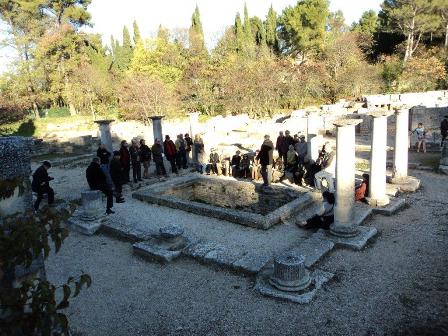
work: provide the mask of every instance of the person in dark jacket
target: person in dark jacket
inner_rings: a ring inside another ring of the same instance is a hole
[[[187,167],[187,157],[186,146],[185,141],[182,134],[178,134],[175,144],[176,150],[177,151],[176,158],[177,168],[180,169],[186,169]]]
[[[163,159],[163,153],[162,146],[160,142],[160,139],[155,139],[155,143],[153,145],[151,149],[153,157],[153,160],[155,164],[156,168],[156,172],[158,176],[163,175],[161,174],[166,175],[166,170],[164,166]]]
[[[113,204],[113,194],[112,190],[108,184],[106,176],[102,170],[99,163],[101,161],[97,158],[94,158],[91,163],[86,170],[86,178],[88,183],[91,190],[99,190],[103,192],[107,197],[107,203],[106,214],[111,214],[116,213],[112,210]]]
[[[211,153],[209,157],[209,164],[211,172],[217,175],[221,175],[220,158],[215,148],[211,148]]]
[[[32,191],[37,193],[37,198],[34,204],[35,211],[37,211],[41,202],[43,198],[43,195],[47,194],[48,198],[48,204],[51,205],[54,201],[54,190],[50,187],[49,182],[54,179],[48,175],[48,171],[51,167],[50,161],[44,161],[40,167],[36,169],[32,177]]]
[[[136,140],[132,140],[132,144],[129,150],[132,165],[133,173],[133,179],[134,183],[137,183],[137,181],[142,181],[141,176],[141,154],[139,146]]]
[[[172,173],[174,173],[178,174],[178,171],[176,165],[176,153],[177,155],[176,147],[174,143],[167,134],[165,137],[164,146],[164,152],[168,161],[170,162]]]
[[[243,178],[251,178],[251,161],[248,155],[249,154],[243,154],[243,156],[240,163],[240,176]]]
[[[145,144],[145,140],[141,138],[140,142],[140,146],[141,160],[143,164],[144,169],[143,174],[143,178],[145,179],[149,178],[149,168],[152,155],[151,149]]]
[[[444,142],[448,136],[448,115],[445,115],[444,118],[441,123],[440,127],[442,140],[441,141],[441,147],[443,147]]]
[[[124,183],[126,183],[130,182],[130,175],[129,177],[130,171],[130,154],[128,148],[128,143],[124,139],[122,142],[121,140],[120,153],[120,161],[123,168]]]
[[[100,160],[100,164],[103,165],[109,165],[109,161],[111,156],[111,153],[108,151],[103,143],[101,143],[97,151],[97,155]]]
[[[191,137],[190,137],[188,133],[186,133],[184,137],[184,140],[186,145],[187,163],[188,164],[192,158],[191,156],[193,145],[193,141]]]
[[[281,132],[280,130],[279,135],[278,137],[277,137],[275,149],[277,150],[279,158],[280,157],[284,157],[285,152],[284,154],[283,152],[284,148],[284,144],[285,138],[282,130]]]
[[[230,164],[231,168],[233,177],[239,177],[240,175],[240,166],[241,160],[240,151],[236,151],[235,155],[233,155]]]
[[[334,214],[335,198],[334,194],[327,191],[324,191],[322,194],[323,200],[321,208],[317,214],[305,221],[298,223],[298,227],[299,226],[305,229],[316,229],[321,228],[325,230],[329,230],[330,226],[334,221]]]
[[[283,145],[284,146],[282,150],[283,153],[282,158],[281,156],[283,162],[286,162],[287,160],[287,154],[290,145],[294,145],[294,140],[292,136],[290,135],[290,131],[286,129],[285,134]]]
[[[269,186],[272,180],[273,151],[274,147],[269,135],[264,135],[264,141],[261,147],[259,154],[257,155],[257,159],[259,159],[261,166],[261,173],[264,181],[263,186]]]
[[[121,164],[120,157],[120,152],[118,151],[114,151],[113,155],[114,155],[112,160],[110,164],[110,172],[111,178],[114,184],[115,189],[116,203],[123,203],[124,199],[122,195],[123,173],[123,168]]]

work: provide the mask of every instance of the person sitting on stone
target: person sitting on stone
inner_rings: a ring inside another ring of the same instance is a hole
[[[422,147],[423,152],[426,153],[426,131],[422,123],[419,123],[417,128],[415,128],[412,132],[413,135],[415,133],[417,136],[417,141],[416,148],[417,152],[420,152],[420,148]]]
[[[293,145],[290,145],[287,154],[287,159],[285,169],[285,171],[289,171],[293,170],[296,165],[297,167],[298,157],[297,153],[295,150]]]
[[[285,167],[283,161],[281,157],[278,157],[275,161],[273,166],[272,173],[272,182],[276,183],[281,181],[283,176],[284,176],[284,171]]]
[[[44,161],[41,166],[37,168],[32,177],[32,182],[31,186],[33,192],[37,193],[37,198],[34,204],[34,210],[37,211],[42,200],[44,195],[47,194],[48,200],[48,205],[51,205],[54,201],[54,190],[50,187],[49,182],[54,179],[48,175],[48,171],[51,167],[51,163],[48,161]]]
[[[217,175],[221,175],[221,167],[219,167],[220,163],[220,158],[215,148],[212,148],[211,151],[209,158],[209,168],[212,173]]]
[[[363,179],[360,185],[355,188],[355,201],[359,201],[362,202],[367,203],[367,201],[366,197],[368,196],[369,190],[369,174],[366,173],[362,175]]]
[[[116,203],[123,203],[124,199],[122,195],[123,175],[124,170],[121,163],[120,158],[120,152],[118,151],[114,151],[113,154],[113,158],[110,164],[110,172],[111,178],[114,184],[115,189]]]
[[[113,204],[113,194],[112,190],[107,182],[106,176],[102,170],[99,163],[100,162],[99,158],[94,158],[91,163],[86,170],[86,177],[89,187],[93,190],[97,190],[101,191],[107,196],[107,201],[106,214],[111,214],[116,213],[112,210]]]
[[[166,176],[166,170],[164,166],[163,159],[163,151],[162,146],[160,142],[160,139],[155,139],[155,142],[152,147],[151,150],[153,158],[156,168],[156,172],[157,176],[161,176],[162,175]]]
[[[238,177],[240,174],[240,167],[241,159],[240,152],[241,151],[237,150],[235,155],[232,157],[230,165],[231,165],[232,173],[233,177]]]
[[[324,176],[329,184],[327,188],[331,191],[335,190],[334,189],[333,182],[335,175],[335,167],[336,163],[335,156],[335,152],[333,148],[329,142],[328,142],[323,145],[323,147],[315,164],[311,172],[314,176],[314,186],[320,188],[319,180]]]
[[[149,176],[149,168],[152,155],[151,149],[145,144],[145,140],[141,138],[140,143],[140,155],[141,161],[143,165],[144,170],[143,171],[143,178],[148,180]]]
[[[321,228],[327,230],[331,227],[330,226],[334,221],[334,209],[335,199],[334,194],[327,191],[322,192],[323,201],[321,207],[317,214],[305,221],[298,223],[298,226],[307,229],[317,229]]]
[[[251,175],[253,180],[257,181],[258,180],[261,178],[261,166],[259,158],[258,159],[259,150],[256,150],[255,152],[255,156],[253,157],[252,164]]]
[[[240,163],[240,177],[245,178],[250,178],[251,176],[251,161],[248,155],[249,154],[243,154],[243,156]]]

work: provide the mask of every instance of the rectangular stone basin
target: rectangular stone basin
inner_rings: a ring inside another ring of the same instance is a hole
[[[185,177],[177,178],[153,185],[148,188],[134,193],[133,198],[143,201],[182,210],[209,217],[213,217],[243,225],[261,229],[267,229],[278,223],[283,219],[287,219],[295,214],[313,202],[312,195],[305,190],[298,190],[285,187],[275,186],[268,188],[263,188],[259,185],[254,183],[224,178],[211,177],[199,175],[194,175]]]

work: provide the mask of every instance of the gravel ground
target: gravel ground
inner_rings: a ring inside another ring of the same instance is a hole
[[[151,263],[133,255],[131,245],[102,235],[88,237],[73,233],[68,237],[59,253],[50,257],[47,262],[47,275],[52,282],[60,283],[83,270],[92,276],[94,284],[74,299],[67,311],[75,335],[324,335],[448,335],[448,297],[447,208],[448,177],[417,171],[412,174],[422,179],[424,188],[408,197],[409,207],[393,217],[375,216],[369,223],[379,230],[380,235],[361,252],[339,249],[332,252],[317,266],[336,274],[335,278],[320,291],[314,301],[308,305],[298,305],[266,298],[253,291],[253,278],[236,275],[201,265],[191,260],[180,260],[168,265]],[[179,223],[198,233],[204,232],[218,240],[234,241],[236,245],[243,243],[249,235],[253,237],[254,247],[269,248],[270,235],[275,246],[282,238],[287,242],[295,238],[287,225],[257,234],[259,230],[242,228],[232,235],[230,228],[236,225],[175,210],[147,205],[144,213],[138,213],[137,202],[133,200],[115,208],[128,222],[140,217],[139,224],[156,228],[161,225]],[[58,190],[60,195],[79,195],[78,191],[67,187],[68,191]],[[70,180],[70,187],[79,188],[81,181]]]

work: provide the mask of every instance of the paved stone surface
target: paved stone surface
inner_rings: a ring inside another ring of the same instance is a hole
[[[213,264],[218,266],[227,267],[231,268],[234,261],[241,257],[241,254],[235,251],[230,250],[223,246],[218,246],[217,248],[210,251],[206,254],[202,260],[203,262]]]
[[[265,296],[288,301],[295,303],[302,304],[306,304],[310,303],[317,294],[318,290],[327,282],[334,276],[334,274],[317,269],[310,274],[311,279],[311,283],[310,287],[306,290],[301,291],[297,292],[287,292],[279,290],[271,285],[269,282],[269,278],[274,269],[270,268],[261,273],[257,278],[255,288],[255,290]]]
[[[358,202],[356,202],[353,209],[353,223],[355,226],[359,226],[363,224],[363,223],[372,213],[372,208],[368,205],[364,203]]]
[[[189,246],[181,252],[184,254],[191,257],[196,258],[204,258],[207,253],[213,250],[216,250],[220,245],[213,242],[205,242],[201,241],[203,242],[198,242]]]
[[[134,253],[138,254],[155,261],[164,262],[170,262],[177,258],[181,255],[181,251],[172,251],[156,247],[149,241],[145,241],[143,242],[133,243],[133,249]]]
[[[380,214],[388,216],[394,215],[395,213],[399,211],[405,207],[406,203],[405,199],[401,198],[392,198],[391,196],[389,204],[383,207],[376,207],[372,209],[374,214]]]
[[[146,232],[127,226],[125,219],[117,214],[107,216],[107,222],[106,220],[103,224],[101,228],[101,232],[106,233],[119,238],[133,242],[148,240],[157,233],[150,232]]]
[[[241,271],[245,273],[252,274],[256,274],[271,260],[272,256],[268,254],[259,254],[257,255],[250,252],[238,259],[233,263],[232,268],[238,271]]]
[[[327,231],[322,229],[318,230],[315,234],[312,235],[312,238],[325,240],[326,239],[332,241],[336,246],[349,248],[355,250],[360,250],[366,245],[368,240],[375,236],[377,232],[376,228],[372,227],[358,226],[359,232],[357,236],[353,237],[346,238],[342,237],[337,237],[331,234]]]
[[[324,256],[334,248],[334,242],[327,240],[314,237],[307,239],[302,242],[297,246],[289,250],[289,251],[299,255],[303,255],[305,258],[305,265],[308,269],[317,262]]]
[[[391,179],[391,183],[395,184],[398,188],[400,192],[414,192],[420,188],[420,180],[416,178],[411,176],[407,176],[406,178],[398,179]]]
[[[75,214],[67,221],[70,227],[70,228],[79,232],[86,235],[91,235],[95,234],[106,220],[107,219],[103,217],[92,221],[86,221],[81,218]]]

